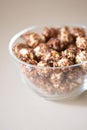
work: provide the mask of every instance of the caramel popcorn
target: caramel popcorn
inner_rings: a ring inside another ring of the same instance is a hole
[[[63,43],[66,48],[66,44],[67,46],[68,44],[73,42],[73,38],[69,31],[68,27],[64,27],[60,28],[60,30],[58,36],[57,36],[61,43]]]
[[[45,27],[43,31],[43,35],[48,39],[52,37],[55,37],[57,34],[57,30],[55,28],[51,28]]]
[[[53,61],[58,61],[60,58],[60,53],[56,52],[58,51],[52,50],[51,51],[51,59],[55,60]]]
[[[59,61],[60,55],[57,51],[50,49],[46,51],[45,56],[44,54],[41,58],[41,60],[47,62],[49,66],[50,64],[51,68],[53,65],[51,65],[51,63],[56,62],[58,59]]]
[[[76,63],[80,63],[86,61],[87,61],[87,50],[81,50],[83,51],[79,50],[77,53],[76,58]]]
[[[23,72],[27,79],[28,80],[29,80],[35,85],[35,89],[38,89],[39,92],[43,94],[44,93],[47,95],[54,95],[52,96],[71,93],[80,88],[84,82],[84,78],[87,73],[87,63],[83,64],[80,66],[77,64],[82,62],[87,61],[87,37],[84,28],[74,27],[70,28],[70,27],[65,26],[63,27],[56,28],[50,27],[45,27],[41,33],[39,34],[32,32],[27,32],[20,36],[21,40],[22,38],[23,43],[18,43],[13,46],[13,51],[16,57],[21,60],[24,64],[20,64]]]
[[[59,51],[63,50],[64,46],[64,44],[60,42],[61,41],[57,38],[50,38],[50,39],[47,44],[49,48]]]
[[[31,49],[30,47],[29,49],[29,46],[22,43],[18,44],[17,42],[17,45],[14,46],[13,50],[16,56],[22,60],[25,61],[29,58],[33,58],[34,56]],[[32,56],[31,55],[32,52]]]
[[[59,79],[63,78],[63,73],[62,72],[58,72],[54,71],[56,72],[51,73],[50,78],[51,83],[52,83],[54,88],[59,88],[60,86],[61,80]]]
[[[46,49],[48,50],[42,55],[44,56],[41,56],[41,60],[46,62],[50,59],[51,55],[51,54],[50,50]]]
[[[41,61],[36,65],[42,67],[48,66],[47,62],[43,61]]]
[[[25,61],[27,62],[26,63],[34,65],[37,65],[37,61],[33,59],[29,59]]]
[[[51,70],[48,68],[37,68],[36,70],[37,76],[40,76],[40,78],[44,77],[45,78],[49,77]]]
[[[73,64],[74,63],[76,52],[72,49],[68,49],[70,48],[67,49],[63,51],[61,52],[63,53],[61,53],[63,57],[67,57],[66,58],[71,60],[72,62],[73,60]]]
[[[14,44],[13,51],[15,54],[16,55],[18,56],[19,55],[19,51],[23,48],[27,49],[28,47],[28,46],[22,43],[18,44],[17,42],[15,46]]]
[[[75,43],[71,44],[66,48],[71,51],[77,52],[77,47]]]
[[[32,32],[28,33],[30,32],[23,34],[25,35],[20,36],[27,41],[28,46],[32,47],[36,47],[40,42],[45,42],[45,36],[42,34],[37,34]]]
[[[87,49],[87,37],[79,37],[81,36],[77,37],[76,42],[77,47],[80,49],[85,49],[83,50]]]
[[[47,45],[43,43],[41,43],[36,47],[34,48],[34,52],[36,57],[40,58],[45,55],[46,55],[46,53],[48,50]]]
[[[80,37],[84,37],[86,34],[85,30],[83,29],[85,28],[76,27],[74,27],[70,29],[70,33],[75,37],[82,36]]]
[[[66,57],[62,57],[58,62],[58,66],[60,67],[73,65],[73,62],[67,58]]]

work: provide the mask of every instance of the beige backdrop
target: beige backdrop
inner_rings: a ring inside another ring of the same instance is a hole
[[[38,96],[29,89],[26,85],[22,83],[21,79],[18,77],[20,76],[17,69],[11,59],[9,55],[8,48],[10,38],[16,33],[21,30],[25,28],[33,25],[46,24],[55,24],[59,25],[66,24],[76,24],[87,25],[87,0],[0,0],[0,130],[78,130],[86,130],[87,128],[87,92],[83,93],[79,98],[73,101],[63,102],[52,102],[46,101],[42,98]]]

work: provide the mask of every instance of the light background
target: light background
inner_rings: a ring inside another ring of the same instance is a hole
[[[0,0],[0,130],[78,130],[86,130],[87,128],[87,91],[83,94],[77,99],[73,101],[61,102],[50,102],[45,100],[34,93],[24,84],[22,82],[20,78],[20,76],[17,69],[11,59],[8,52],[8,47],[11,37],[19,31],[25,28],[33,25],[48,24],[55,24],[59,25],[66,24],[77,24],[86,25],[87,27],[87,0]]]

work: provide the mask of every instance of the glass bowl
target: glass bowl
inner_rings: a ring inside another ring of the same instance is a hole
[[[20,36],[28,31],[32,31],[38,33],[42,32],[42,30],[44,26],[32,26],[18,33],[14,36],[12,38],[10,41],[9,46],[9,50],[10,54],[19,67],[19,71],[22,76],[23,81],[32,89],[38,94],[43,97],[50,100],[56,100],[67,99],[72,98],[77,96],[83,92],[87,89],[87,61],[77,64],[69,66],[63,67],[41,67],[29,64],[26,63],[17,58],[14,54],[12,49],[14,45],[18,42],[21,42]],[[85,30],[87,29],[84,26]]]

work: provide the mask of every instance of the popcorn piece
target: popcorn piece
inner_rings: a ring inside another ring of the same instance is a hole
[[[56,51],[55,50],[51,50],[51,55],[47,61],[48,65],[51,67],[57,67],[59,65],[57,63],[60,58],[60,54]]]
[[[71,91],[77,88],[78,87],[80,87],[83,81],[83,78],[82,78],[84,74],[83,71],[82,67],[80,66],[79,66],[72,68],[69,72],[68,70],[67,76],[69,80],[70,84],[69,85],[69,91]]]
[[[63,27],[59,29],[61,30],[60,31],[58,35],[58,40],[59,38],[60,42],[64,44],[64,46],[66,46],[71,43],[73,42],[73,38],[69,31],[68,27]]]
[[[47,40],[52,37],[55,37],[57,34],[57,30],[55,28],[51,28],[45,27],[43,31],[43,35],[45,36]]]
[[[23,48],[19,51],[20,57],[21,59],[23,57],[29,59],[27,58],[34,59],[34,57],[35,57],[33,52],[31,48],[26,48],[28,49]]]
[[[50,68],[43,68],[45,67],[41,68],[40,67],[36,69],[37,76],[40,76],[40,78],[44,78],[42,77],[46,78],[49,77],[51,71]]]
[[[29,46],[25,44],[22,43],[18,43],[20,44],[15,45],[13,49],[14,52],[17,57],[24,61],[25,61],[29,58],[33,59],[34,57],[34,55],[31,48],[29,48]]]
[[[48,66],[49,65],[45,62],[43,61],[41,61],[36,65],[42,67]]]
[[[22,48],[19,52],[21,56],[26,57],[28,56],[28,49]]]
[[[76,42],[77,47],[80,49],[87,49],[87,37],[79,37],[81,36],[77,37]]]
[[[57,94],[65,94],[69,92],[69,89],[68,84],[64,83],[61,83],[59,88],[57,88],[56,92],[57,90]]]
[[[84,51],[79,50],[77,53],[76,57],[75,60],[76,58],[76,63],[80,63],[87,60],[87,50],[82,50]]]
[[[74,27],[70,29],[70,33],[75,37],[82,36],[80,37],[84,37],[86,34],[85,30],[83,29],[85,28],[76,27]]]
[[[73,63],[71,60],[65,57],[63,57],[57,62],[59,63],[57,63],[59,67],[68,66],[72,65]]]
[[[21,36],[24,40],[26,40],[28,45],[31,47],[35,47],[41,42],[45,42],[45,40],[46,40],[44,35],[43,34],[39,34],[41,35],[31,32],[29,32],[25,33],[25,34]]]
[[[81,67],[82,66],[76,66],[72,68],[71,68],[69,72],[68,70],[67,76],[70,81],[74,81],[78,79],[77,78],[81,77],[83,75],[83,71]]]
[[[74,44],[71,44],[66,48],[72,51],[77,52],[77,48],[76,44],[72,43]]]
[[[47,62],[47,65],[52,67],[54,62],[57,61],[58,61],[58,60],[60,56],[58,52],[54,50],[50,49],[48,49],[42,57],[41,55],[41,61],[45,62],[46,64]]]
[[[40,57],[45,55],[46,57],[46,53],[48,50],[48,48],[46,44],[42,43],[41,43],[36,47],[34,48],[34,52],[36,57],[40,58],[42,58]]]
[[[47,42],[46,41],[46,37],[42,34],[39,34],[40,38],[40,42],[43,43]]]
[[[72,49],[66,49],[65,51],[61,51],[63,52],[61,53],[63,57],[67,57],[66,58],[71,60],[72,61],[76,60],[75,59],[76,51],[75,51]]]
[[[51,58],[47,60],[47,64],[51,67],[58,67],[57,61],[54,60],[53,57],[49,57]]]
[[[55,59],[59,59],[60,55],[57,51],[53,50],[51,50],[51,56]]]
[[[42,55],[41,60],[47,62],[51,57],[51,53],[49,49],[43,54],[43,57]]]
[[[50,81],[52,84],[54,88],[56,88],[60,87],[61,80],[63,77],[63,73],[61,72],[57,72],[59,71],[55,72],[57,71],[53,72],[50,76]]]
[[[27,62],[26,63],[34,65],[37,65],[37,61],[33,59],[29,59],[25,61]]]
[[[42,56],[41,59],[42,60],[48,63],[50,61],[57,61],[58,60],[60,56],[58,52],[54,50],[50,49],[46,51],[45,55]]]
[[[22,35],[21,34],[21,38],[25,40],[26,41],[28,41],[30,39],[29,36],[35,33],[32,33],[34,32],[28,31]]]
[[[34,34],[34,33],[30,35],[29,36],[29,40],[28,38],[27,44],[31,47],[36,47],[38,44],[40,40],[40,38],[38,34]]]
[[[13,52],[14,52],[16,56],[22,48],[26,48],[24,49],[28,48],[28,46],[22,43],[18,43],[16,44],[15,44],[13,48]]]
[[[50,39],[47,43],[48,47],[52,49],[54,49],[58,51],[59,51],[63,50],[64,46],[64,44],[62,44],[58,38],[50,38]]]

